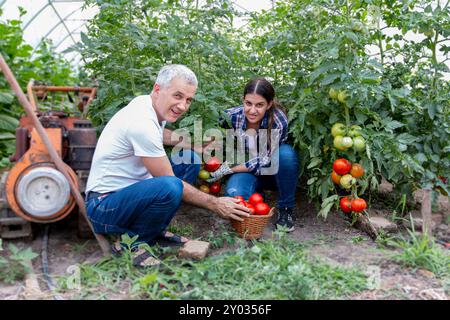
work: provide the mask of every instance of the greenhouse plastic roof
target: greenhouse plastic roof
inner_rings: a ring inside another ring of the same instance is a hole
[[[22,18],[24,30],[24,38],[27,43],[36,48],[43,39],[50,39],[55,47],[57,52],[62,52],[69,47],[80,40],[80,32],[85,31],[87,23],[98,11],[96,7],[83,8],[84,0],[0,0],[0,7],[3,11],[0,20],[10,20],[19,18],[19,7],[24,8],[27,12]],[[237,0],[232,2],[236,9],[242,11],[252,11],[270,8],[273,1],[269,0]],[[75,65],[79,64],[81,58],[79,54],[72,51],[65,54],[66,58]]]

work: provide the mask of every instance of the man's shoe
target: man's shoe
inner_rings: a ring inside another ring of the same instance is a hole
[[[290,232],[294,230],[294,224],[295,216],[294,218],[293,208],[278,208],[278,216],[275,225],[276,228],[282,227],[287,228],[287,231]]]

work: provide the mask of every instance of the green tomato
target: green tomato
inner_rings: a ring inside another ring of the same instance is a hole
[[[362,128],[360,126],[356,125],[352,125],[350,128],[349,132],[349,136],[352,137],[354,137],[361,136],[361,132]]]
[[[353,145],[353,141],[351,137],[345,136],[347,137],[343,137],[342,142],[342,146],[346,149],[351,148]]]
[[[344,103],[346,102],[347,95],[346,91],[339,91],[338,96],[337,98],[339,102]]]
[[[334,147],[337,149],[342,151],[346,149],[343,145],[343,136],[339,135],[338,135],[334,138],[333,143]]]
[[[205,180],[209,179],[210,175],[210,173],[206,170],[202,169],[199,173],[198,176],[200,179]]]
[[[429,38],[433,37],[434,36],[434,32],[433,30],[429,30],[429,31],[424,32],[424,35]]]
[[[338,93],[334,88],[330,88],[329,93],[330,98],[335,99],[337,99],[338,95]]]
[[[339,182],[341,186],[345,189],[349,189],[356,183],[356,179],[350,174],[346,174],[341,177],[340,182]]]
[[[362,31],[364,27],[363,23],[359,21],[356,21],[352,23],[352,30],[358,32]]]
[[[332,127],[331,129],[331,133],[333,137],[340,136],[344,136],[346,133],[346,126],[344,124],[340,123],[335,123]]]
[[[363,138],[364,137],[358,136],[353,139],[353,146],[354,150],[359,152],[360,151],[364,151],[366,148],[365,139]]]

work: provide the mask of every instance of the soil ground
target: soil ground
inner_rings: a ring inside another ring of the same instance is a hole
[[[391,259],[392,249],[382,249],[363,232],[350,226],[339,212],[331,212],[326,220],[317,217],[318,209],[305,200],[306,196],[299,191],[297,198],[297,206],[295,230],[288,235],[293,239],[306,244],[311,255],[319,257],[331,263],[346,266],[356,266],[371,275],[375,281],[373,288],[354,295],[351,299],[449,299],[449,279],[439,279],[431,271],[403,267]],[[94,239],[82,239],[77,236],[77,217],[75,215],[63,221],[51,225],[48,249],[49,270],[52,275],[67,274],[69,266],[88,261],[92,261],[100,256],[100,251]],[[206,210],[183,204],[180,208],[172,224],[175,228],[183,226],[184,230],[189,230],[189,237],[197,239],[206,239],[211,232],[218,234],[224,230],[232,231],[231,223]],[[31,281],[20,281],[13,284],[0,283],[0,299],[52,299],[43,278],[41,256],[33,260],[34,271],[37,277],[35,284],[37,292],[33,292]],[[43,240],[44,228],[41,224],[34,227],[34,239],[30,241],[12,240],[18,247],[31,247],[35,253],[41,253]],[[440,215],[438,237],[449,239],[448,217],[450,210],[445,206],[434,215]],[[232,246],[210,250],[209,255],[219,254],[226,250],[233,250]],[[270,238],[272,234],[272,224],[268,224],[264,233],[264,238]],[[267,194],[269,204],[275,205],[276,193]],[[376,213],[390,217],[391,211],[375,208]],[[127,299],[125,290],[122,295],[115,296],[114,299]],[[4,240],[3,248],[8,241]]]

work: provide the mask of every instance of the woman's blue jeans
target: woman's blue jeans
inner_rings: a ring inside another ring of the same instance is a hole
[[[138,242],[146,242],[150,244],[161,232],[165,230],[174,216],[181,203],[183,192],[183,185],[181,179],[191,184],[196,181],[200,168],[201,161],[196,153],[190,150],[185,150],[190,156],[192,163],[183,163],[175,165],[171,160],[172,166],[175,176],[165,176],[148,179],[138,182],[116,192],[112,192],[106,196],[100,197],[95,197],[88,200],[86,204],[87,213],[92,223],[96,233],[107,234],[127,234],[131,237],[138,235]]]
[[[255,192],[261,192],[264,190],[278,190],[279,194],[277,205],[278,208],[295,208],[295,196],[299,170],[299,165],[297,153],[289,144],[282,144],[279,149],[279,167],[278,172],[274,175],[264,175],[256,176],[250,173],[236,173],[231,176],[226,184],[225,193],[226,196],[235,196],[239,195],[247,199]]]

